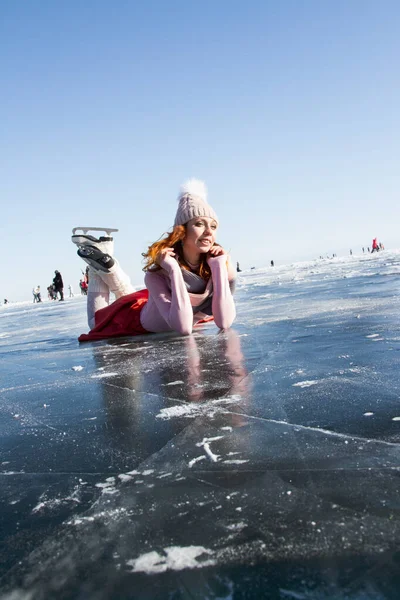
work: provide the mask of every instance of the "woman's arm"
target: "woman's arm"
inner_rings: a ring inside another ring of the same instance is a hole
[[[232,324],[236,315],[235,305],[229,284],[227,265],[227,254],[221,253],[218,255],[211,255],[208,259],[208,263],[211,269],[213,286],[212,311],[215,323],[221,329],[228,329]],[[224,252],[221,247],[218,248]]]
[[[192,332],[193,324],[193,310],[191,304],[189,295],[184,282],[180,266],[174,258],[168,256],[162,260],[160,266],[168,273],[170,284],[170,290],[165,278],[157,273],[148,272],[145,277],[145,283],[152,301],[143,310],[142,326],[147,330],[155,332],[168,330],[173,330],[183,335],[187,335]],[[166,324],[168,328],[160,327],[159,316]],[[155,308],[158,314],[154,314]]]

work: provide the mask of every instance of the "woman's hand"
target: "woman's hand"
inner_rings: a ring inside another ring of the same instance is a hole
[[[214,245],[210,250],[208,253],[207,260],[208,264],[211,259],[221,256],[226,255],[227,255],[227,253],[222,246],[216,245]]]
[[[160,251],[156,258],[156,262],[159,266],[163,268],[168,269],[168,267],[172,266],[177,263],[176,262],[175,257],[176,255],[174,251],[173,247],[167,247]]]

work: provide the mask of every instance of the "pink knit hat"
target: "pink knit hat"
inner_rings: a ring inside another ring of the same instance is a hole
[[[174,226],[186,224],[190,219],[197,217],[208,217],[214,219],[218,224],[218,217],[207,201],[207,189],[203,181],[195,179],[190,179],[180,186],[180,192],[178,196],[178,201],[179,203],[175,219]]]

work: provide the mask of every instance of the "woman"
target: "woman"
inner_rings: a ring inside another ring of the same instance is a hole
[[[220,329],[230,328],[235,316],[235,307],[232,295],[234,287],[235,274],[226,251],[215,243],[218,224],[218,218],[211,206],[207,203],[205,183],[193,179],[182,185],[178,199],[178,207],[172,232],[158,242],[153,243],[143,255],[146,262],[144,269],[146,289],[135,293],[128,277],[113,256],[113,242],[111,237],[97,239],[87,235],[74,235],[71,240],[79,246],[78,253],[90,266],[88,297],[88,321],[91,332],[80,336],[79,340],[83,341],[128,335],[136,335],[152,332],[175,331],[183,335],[189,335],[196,324],[213,319]],[[109,306],[110,290],[116,297],[116,301]]]

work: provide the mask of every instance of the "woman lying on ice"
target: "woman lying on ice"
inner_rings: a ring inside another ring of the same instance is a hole
[[[72,235],[72,241],[79,246],[78,253],[90,266],[87,301],[88,321],[91,332],[80,336],[79,341],[97,340],[112,337],[143,334],[150,332],[162,332],[175,331],[183,335],[189,335],[196,324],[213,319],[220,329],[228,329],[235,318],[235,307],[232,295],[236,275],[226,251],[215,242],[218,225],[218,218],[211,206],[207,202],[204,182],[189,179],[181,188],[178,198],[178,207],[172,232],[158,242],[153,243],[143,255],[146,261],[144,269],[146,289],[135,293],[128,277],[113,256],[113,242],[111,237],[95,238],[89,235]],[[109,305],[110,291],[117,299]]]

